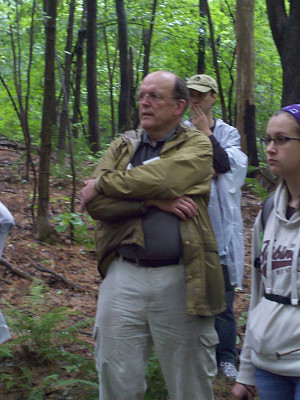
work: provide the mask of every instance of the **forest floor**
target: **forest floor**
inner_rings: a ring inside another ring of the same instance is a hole
[[[40,308],[40,314],[66,306],[71,313],[65,320],[57,323],[62,333],[66,321],[76,324],[95,315],[98,288],[101,281],[96,265],[96,255],[93,248],[87,248],[84,243],[80,244],[72,243],[67,232],[57,233],[53,230],[52,240],[46,243],[38,242],[33,230],[30,207],[33,189],[32,183],[21,179],[24,169],[24,150],[20,147],[14,147],[10,144],[0,140],[0,201],[9,208],[15,219],[16,226],[8,237],[2,258],[7,261],[6,265],[0,264],[0,308],[5,315],[9,314],[8,302],[16,309],[23,311],[29,317],[31,313],[26,306],[33,277],[42,280],[47,288],[45,300],[38,299],[33,307]],[[97,397],[88,397],[85,393],[84,385],[70,386],[58,380],[60,384],[56,386],[50,382],[55,381],[58,367],[52,359],[42,363],[33,356],[34,350],[21,344],[20,348],[14,347],[13,357],[4,357],[0,365],[0,399],[13,400],[40,399],[65,400],[69,399],[84,400]],[[238,348],[241,348],[243,338],[250,291],[250,255],[251,229],[259,207],[259,199],[248,189],[243,189],[242,208],[244,223],[246,257],[243,290],[236,290],[235,309],[238,328]],[[51,181],[50,199],[51,197],[50,216],[54,217],[66,212],[65,200],[70,194],[70,181]],[[68,345],[68,351],[87,358],[93,362],[92,345],[92,322],[87,326],[79,327],[76,333],[83,342],[72,341]],[[229,399],[232,383],[218,375],[215,381],[215,400]],[[78,369],[72,370],[71,365],[65,372],[65,379],[87,380],[87,376]],[[17,341],[18,333],[13,330],[12,339],[5,344]],[[78,209],[81,186],[80,183],[75,205]],[[32,387],[41,388],[43,385],[43,390],[32,391]],[[92,225],[88,230],[92,238]],[[29,275],[27,277],[21,276],[22,272]],[[29,322],[21,321],[25,325]],[[158,400],[160,396],[152,398]]]

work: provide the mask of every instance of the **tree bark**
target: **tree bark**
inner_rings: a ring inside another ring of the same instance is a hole
[[[151,14],[150,28],[143,28],[143,43],[144,51],[143,72],[143,79],[149,72],[149,64],[150,56],[151,44],[153,33],[155,18],[156,14],[157,0],[153,0]]]
[[[266,0],[269,21],[273,37],[280,56],[282,66],[283,80],[282,105],[283,107],[290,104],[300,103],[300,59],[299,55],[300,49],[300,2],[295,0],[291,0],[289,14],[287,13],[284,0]]]
[[[119,49],[120,77],[121,85],[119,103],[119,120],[118,124],[119,132],[121,132],[130,128],[130,117],[129,113],[131,81],[128,79],[129,65],[128,47],[127,28],[126,14],[123,0],[116,0],[116,9],[118,24],[118,35],[119,41],[118,45]]]
[[[204,74],[205,72],[205,63],[206,35],[206,16],[207,4],[207,0],[199,0],[200,25],[199,35],[198,42],[198,54],[197,73],[200,74]]]
[[[254,92],[254,69],[255,65],[254,44],[254,33],[253,29],[254,11],[254,0],[237,0],[236,5],[236,31],[237,53],[237,114],[236,126],[241,135],[242,149],[248,156],[249,164],[254,166],[258,166],[258,162],[255,129],[255,115]]]
[[[56,20],[57,0],[50,0],[46,5],[45,1],[45,8],[48,12],[45,24],[46,46],[45,53],[44,93],[42,121],[40,154],[39,173],[39,180],[38,191],[39,195],[38,206],[38,213],[36,225],[38,239],[44,241],[50,236],[49,215],[49,188],[50,166],[51,147],[52,135],[55,128],[56,115],[55,108],[55,51],[56,29]]]
[[[209,26],[210,34],[210,39],[213,56],[215,72],[216,72],[216,79],[218,84],[219,94],[222,110],[222,117],[225,123],[226,121],[227,123],[227,114],[225,101],[222,86],[221,76],[220,73],[218,61],[218,56],[216,47],[215,43],[214,34],[213,23],[211,17],[209,6],[206,0],[206,5],[207,9],[206,9]]]
[[[104,25],[103,23],[103,35],[105,47],[106,61],[108,73],[109,81],[109,90],[110,110],[110,114],[111,136],[114,140],[116,133],[115,110],[114,97],[114,74],[117,57],[117,46],[113,56],[113,57],[110,57],[110,53],[108,36],[105,23]],[[105,13],[107,14],[108,13],[107,8],[107,0],[106,0],[104,4],[105,6]],[[112,58],[112,62],[111,63],[111,58]]]
[[[83,8],[81,29],[78,32],[78,36],[77,43],[75,49],[76,58],[75,71],[75,78],[74,101],[73,107],[72,128],[72,134],[76,139],[78,136],[78,125],[80,118],[81,83],[82,81],[83,60],[84,48],[84,42],[86,37],[87,29],[86,23],[87,15],[87,0],[83,0]]]
[[[99,118],[99,114],[97,90],[97,0],[88,0],[87,3],[87,81],[88,103],[89,125],[88,141],[91,149],[94,153],[100,150],[100,139]]]
[[[71,66],[72,58],[72,48],[73,36],[74,20],[75,4],[75,0],[71,0],[69,8],[69,16],[67,33],[67,37],[65,49],[65,57],[64,80],[62,83],[64,86],[63,94],[62,109],[60,117],[60,123],[58,137],[58,159],[63,162],[63,154],[65,150],[66,142],[66,131],[69,117],[67,108],[66,107],[69,101],[70,85]]]

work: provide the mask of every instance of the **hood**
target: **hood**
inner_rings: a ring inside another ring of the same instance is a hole
[[[289,196],[287,188],[283,180],[279,185],[275,193],[274,200],[274,204],[275,214],[276,218],[280,224],[284,226],[293,228],[300,223],[300,211],[294,213],[290,219],[291,220],[286,220],[286,211],[288,204],[289,200]]]

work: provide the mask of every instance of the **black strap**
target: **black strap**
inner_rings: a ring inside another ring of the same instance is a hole
[[[271,212],[274,206],[274,193],[272,193],[265,201],[263,204],[262,209],[261,217],[261,221],[263,229],[264,230],[268,219]],[[258,269],[260,269],[261,265],[260,257],[257,257],[254,261],[254,267]]]
[[[262,225],[264,230],[269,216],[274,206],[274,193],[272,193],[265,201],[263,204],[261,218]]]
[[[291,299],[290,297],[282,296],[283,295],[270,294],[264,293],[264,297],[269,300],[272,301],[274,301],[281,304],[291,305]],[[298,300],[298,305],[300,304],[300,300]]]

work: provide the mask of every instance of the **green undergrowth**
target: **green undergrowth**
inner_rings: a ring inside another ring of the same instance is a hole
[[[91,332],[93,320],[71,310],[67,307],[50,308],[49,293],[41,282],[36,280],[31,286],[28,294],[24,299],[22,306],[18,308],[2,300],[2,307],[13,338],[0,346],[0,391],[6,399],[39,400],[48,398],[57,399],[65,399],[90,400],[98,398],[98,382],[92,354],[93,350],[89,342],[85,340],[86,332]]]

